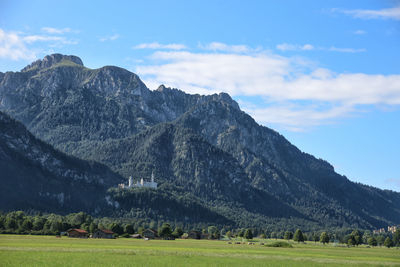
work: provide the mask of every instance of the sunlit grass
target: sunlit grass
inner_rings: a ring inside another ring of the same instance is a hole
[[[101,239],[74,239],[65,237],[57,238],[53,236],[36,236],[0,235],[0,266],[130,266],[134,265],[139,266],[341,266],[345,265],[360,266],[400,266],[400,249],[356,247],[351,248],[335,246],[331,244],[325,246],[319,243],[310,242],[306,244],[291,242],[293,248],[282,248],[266,247],[257,242],[253,245],[245,244],[230,244],[226,241],[192,240],[176,240],[172,241],[154,240],[148,241],[122,238],[113,240]],[[274,242],[276,240],[262,240],[264,244]]]

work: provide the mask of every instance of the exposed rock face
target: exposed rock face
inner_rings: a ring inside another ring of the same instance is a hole
[[[20,71],[24,72],[38,68],[38,69],[42,69],[51,67],[62,62],[63,61],[69,61],[78,65],[84,66],[82,61],[79,57],[70,55],[70,56],[58,54],[47,55],[43,60],[38,60],[27,66]]]
[[[55,54],[33,63],[19,72],[0,73],[0,109],[23,122],[32,133],[64,152],[80,157],[102,162],[126,177],[130,174],[147,175],[153,170],[157,171],[162,182],[171,183],[177,187],[181,187],[194,196],[205,199],[205,205],[213,206],[217,200],[220,206],[230,206],[230,212],[235,212],[234,205],[242,207],[239,213],[266,218],[274,213],[270,205],[280,206],[287,217],[307,218],[325,225],[371,227],[400,222],[400,194],[353,183],[343,176],[337,174],[329,163],[302,152],[290,143],[280,134],[266,127],[260,126],[248,115],[239,109],[239,105],[227,94],[223,93],[205,96],[187,94],[182,91],[162,86],[151,92],[135,74],[121,68],[110,66],[92,70],[84,67],[78,57]],[[272,205],[260,204],[263,198]]]

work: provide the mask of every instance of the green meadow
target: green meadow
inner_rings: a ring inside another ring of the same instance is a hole
[[[257,242],[253,246],[247,243],[241,244],[230,244],[226,241],[200,240],[173,240],[169,241],[159,240],[142,240],[121,238],[109,240],[105,239],[75,239],[66,237],[58,238],[54,236],[8,235],[0,235],[0,266],[347,266],[400,266],[400,249],[379,247],[371,248],[364,246],[347,248],[332,244],[323,245],[319,243],[310,242],[303,244],[298,244],[292,241],[292,248],[266,247]],[[275,242],[275,240],[262,240],[265,244]]]

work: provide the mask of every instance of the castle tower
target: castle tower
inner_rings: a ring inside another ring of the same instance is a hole
[[[143,187],[144,184],[144,181],[142,177],[140,183]]]
[[[129,188],[133,186],[133,180],[132,176],[129,177],[128,186]]]
[[[151,183],[154,183],[154,172],[153,170],[151,177]]]

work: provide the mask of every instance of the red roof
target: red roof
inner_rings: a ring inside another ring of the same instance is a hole
[[[87,231],[86,231],[82,229],[69,229],[67,232],[75,231],[79,233],[86,234],[87,234]]]
[[[114,234],[114,232],[110,230],[106,229],[98,229],[104,233],[109,234]]]

